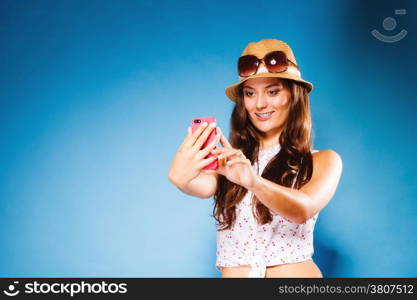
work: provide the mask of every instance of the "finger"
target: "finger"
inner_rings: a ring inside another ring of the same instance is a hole
[[[198,169],[202,168],[211,163],[217,159],[217,156],[209,156],[211,157],[202,160],[196,165]]]
[[[243,158],[237,157],[239,158],[230,159],[232,160],[227,161],[226,165],[230,167],[230,166],[241,163],[244,164],[248,164],[248,160]]]
[[[206,173],[211,175],[212,174],[222,175],[225,176],[225,172],[224,168],[220,168],[219,165],[216,169],[212,170],[203,170],[205,173],[206,171]]]
[[[222,147],[217,147],[210,152],[210,153],[214,154],[219,155],[225,152],[226,151],[230,150],[229,149]],[[220,140],[221,136],[220,138],[219,136],[219,142]]]
[[[210,153],[216,146],[219,142],[220,140],[220,136],[218,133],[215,137],[215,138],[211,143],[207,145],[207,147],[198,152],[197,159],[200,159],[205,157],[209,155]]]
[[[219,154],[231,151],[242,151],[239,149],[223,147],[219,147],[215,149],[213,149],[212,153],[215,154]],[[243,156],[243,151],[242,154]],[[221,139],[221,136],[220,137]]]
[[[245,158],[240,150],[234,149],[228,149],[230,150],[222,151],[224,152],[219,155],[219,159],[221,157],[226,157],[226,159],[230,159],[232,156],[236,156],[241,158]]]
[[[209,135],[216,127],[216,123],[212,122],[202,133],[195,142],[195,144],[191,147],[195,148],[193,149],[199,151],[203,145],[206,141]]]
[[[208,125],[208,123],[206,122],[204,122],[193,132],[189,138],[187,137],[185,142],[184,145],[185,147],[189,147],[189,148],[193,146],[198,137],[200,136],[203,131]]]
[[[219,169],[224,169],[226,166],[227,158],[221,155],[217,157],[218,159],[218,163]]]
[[[246,159],[247,158],[242,151],[242,150],[239,149],[237,155],[242,158]]]
[[[225,167],[226,165],[227,159],[228,161],[228,156],[224,153],[222,154],[217,156],[219,165],[221,167]]]
[[[221,140],[220,140],[222,145],[225,147],[229,148],[233,148],[231,144],[229,142],[224,136],[221,130],[220,129],[219,127],[219,131],[221,135]]]

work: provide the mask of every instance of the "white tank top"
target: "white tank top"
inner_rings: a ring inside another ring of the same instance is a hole
[[[244,265],[251,265],[251,270],[248,277],[265,277],[266,267],[281,264],[294,263],[304,261],[311,259],[314,252],[313,245],[313,230],[319,213],[302,224],[293,223],[278,214],[272,213],[273,219],[271,223],[263,225],[258,224],[251,210],[254,209],[251,202],[252,192],[248,192],[236,207],[236,220],[234,225],[230,230],[217,231],[217,254],[216,266],[219,271],[221,271],[220,267],[234,267]],[[278,144],[268,149],[260,149],[258,158],[259,164],[259,169],[258,176],[262,173],[267,164],[280,150],[280,145]],[[256,161],[252,166],[256,172],[258,168]],[[314,153],[319,150],[313,150]]]

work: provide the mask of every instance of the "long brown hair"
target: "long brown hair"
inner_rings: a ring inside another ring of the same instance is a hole
[[[282,79],[283,84],[289,89],[291,96],[287,119],[279,138],[280,150],[269,162],[260,176],[281,185],[297,189],[301,187],[311,179],[313,168],[311,149],[312,145],[311,138],[312,125],[308,93],[303,85],[295,81]],[[231,118],[231,129],[229,139],[233,148],[242,150],[245,156],[250,160],[252,165],[257,161],[259,150],[259,136],[264,136],[263,132],[259,131],[251,122],[243,102],[243,83],[237,87],[238,100],[233,110]],[[215,203],[213,210],[213,216],[221,230],[231,229],[236,218],[236,206],[243,198],[247,192],[245,188],[230,181],[224,176],[219,174],[217,190],[214,196]],[[272,215],[269,209],[264,205],[253,195],[255,211],[254,215],[259,224],[263,225],[272,221]]]

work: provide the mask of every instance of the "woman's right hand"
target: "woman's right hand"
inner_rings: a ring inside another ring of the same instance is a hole
[[[188,134],[180,146],[173,160],[168,176],[171,182],[180,187],[187,185],[192,180],[197,177],[205,166],[217,159],[216,155],[205,158],[216,146],[220,140],[220,134],[217,134],[214,140],[203,149],[201,149],[202,145],[204,144],[212,130],[215,128],[216,124],[211,122],[208,127],[206,121],[196,129],[194,133],[191,132],[191,127],[188,128]]]

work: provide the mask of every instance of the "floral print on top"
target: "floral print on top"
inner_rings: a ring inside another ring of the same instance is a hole
[[[314,216],[302,224],[293,223],[278,214],[272,213],[273,219],[270,223],[263,225],[258,224],[252,212],[253,207],[251,202],[252,192],[247,192],[243,199],[236,207],[236,220],[234,225],[231,229],[220,231],[217,230],[217,252],[216,267],[220,272],[222,267],[235,267],[245,265],[250,265],[251,269],[248,277],[265,277],[266,267],[281,264],[293,263],[305,261],[311,259],[314,252],[313,245],[313,231],[319,212]],[[258,158],[259,166],[259,171],[257,161],[251,166],[257,171],[259,176],[262,173],[267,164],[280,150],[280,144],[278,144],[268,149],[260,149]],[[313,150],[314,153],[319,150]]]

